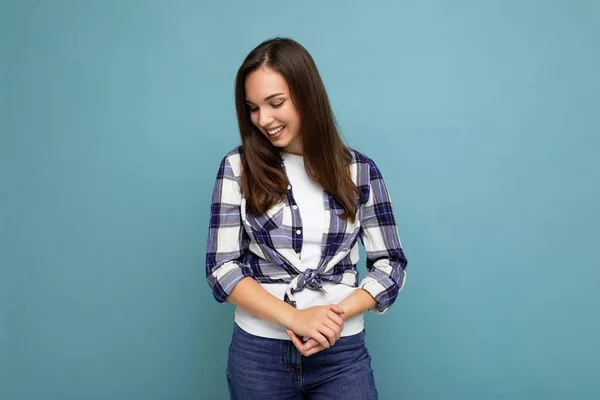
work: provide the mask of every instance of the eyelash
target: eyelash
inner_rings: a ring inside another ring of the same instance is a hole
[[[284,103],[284,101],[280,102],[282,103],[274,104],[272,104],[272,107],[276,109],[281,107]],[[255,108],[249,108],[250,112],[253,112],[258,111],[259,108],[257,107]]]

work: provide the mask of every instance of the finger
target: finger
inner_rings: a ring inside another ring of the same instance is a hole
[[[287,332],[289,337],[290,337],[292,342],[297,349],[301,354],[304,353],[303,345],[301,341],[296,334],[288,330]]]
[[[336,340],[340,337],[342,329],[341,327],[331,320],[325,320],[324,323],[327,327],[331,329],[335,334]]]
[[[288,335],[292,340],[292,342],[296,348],[297,348],[301,355],[307,357],[320,351],[324,350],[324,347],[318,343],[315,339],[311,338],[306,342],[304,343],[300,340],[299,336],[294,333],[293,331],[287,330]],[[311,348],[305,349],[304,347],[308,344]]]
[[[335,312],[335,313],[340,315],[345,314],[345,311],[340,307],[334,304],[332,305],[330,305],[330,309]]]
[[[310,336],[314,339],[322,346],[325,348],[329,348],[330,346],[328,338],[324,336],[321,332],[317,331],[316,331]]]
[[[329,319],[336,323],[338,326],[342,326],[344,322],[344,321],[339,315],[333,312],[329,313],[328,314]]]
[[[315,347],[320,346],[318,342],[315,340],[311,338],[308,341],[303,344],[302,349],[305,352]]]
[[[308,351],[303,354],[303,356],[307,357],[319,352],[325,350],[322,346],[318,345],[320,346],[315,347]]]
[[[333,346],[335,344],[336,332],[331,329],[325,325],[321,327],[320,332],[327,338],[329,345],[329,346]]]
[[[287,332],[288,336],[290,336],[290,338],[296,338],[299,342],[303,344],[304,342],[303,338],[294,332],[295,331],[290,330],[285,331]]]

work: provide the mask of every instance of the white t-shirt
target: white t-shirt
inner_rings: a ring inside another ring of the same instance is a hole
[[[310,180],[305,170],[303,156],[282,152],[286,173],[293,189],[293,195],[299,210],[302,221],[303,231],[303,242],[300,257],[302,261],[302,270],[310,268],[315,269],[320,261],[325,219],[324,193],[322,187]],[[303,309],[318,305],[326,305],[338,303],[357,289],[346,285],[327,282],[323,282],[327,293],[306,288],[294,294],[296,301],[297,309]],[[258,318],[237,307],[235,313],[235,321],[243,330],[254,335],[268,338],[290,340],[284,327]],[[349,336],[362,332],[364,325],[364,317],[362,313],[345,321],[342,336]],[[284,283],[261,283],[262,287],[275,296],[283,300],[288,284]]]

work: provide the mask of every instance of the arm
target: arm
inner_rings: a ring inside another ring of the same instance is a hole
[[[368,310],[373,309],[377,305],[376,300],[372,297],[370,293],[363,289],[359,288],[353,292],[348,296],[338,303],[338,306],[345,311],[343,318],[345,320],[351,318]]]
[[[249,313],[267,321],[289,328],[290,322],[293,318],[295,308],[274,296],[264,289],[257,281],[250,277],[246,277],[239,281],[232,291],[227,300],[240,307]]]
[[[225,301],[239,281],[248,276],[252,276],[252,271],[246,264],[247,253],[250,240],[243,228],[240,212],[242,198],[239,184],[232,166],[227,156],[221,162],[214,187],[211,204],[211,210],[206,253],[206,278],[216,300],[221,303]]]
[[[368,201],[364,204],[361,219],[361,226],[360,237],[366,252],[367,257],[366,266],[369,272],[361,282],[359,286],[370,294],[376,302],[376,305],[368,310],[377,313],[384,313],[394,302],[405,281],[405,269],[407,265],[407,261],[403,251],[398,233],[389,195],[381,173],[373,161],[369,159],[369,183],[370,193]]]

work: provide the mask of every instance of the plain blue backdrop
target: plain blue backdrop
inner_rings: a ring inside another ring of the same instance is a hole
[[[381,399],[600,399],[600,298],[600,264],[598,260],[600,183],[600,1],[573,1],[283,1],[4,1],[0,4],[0,241],[0,400],[225,399],[227,394],[224,371],[233,318],[231,305],[216,304],[205,281],[204,258],[211,192],[220,159],[239,142],[233,99],[234,74],[247,53],[264,39],[284,35],[300,41],[312,54],[322,74],[345,141],[376,160],[388,184],[409,263],[407,285],[388,314],[367,317],[367,337]]]

